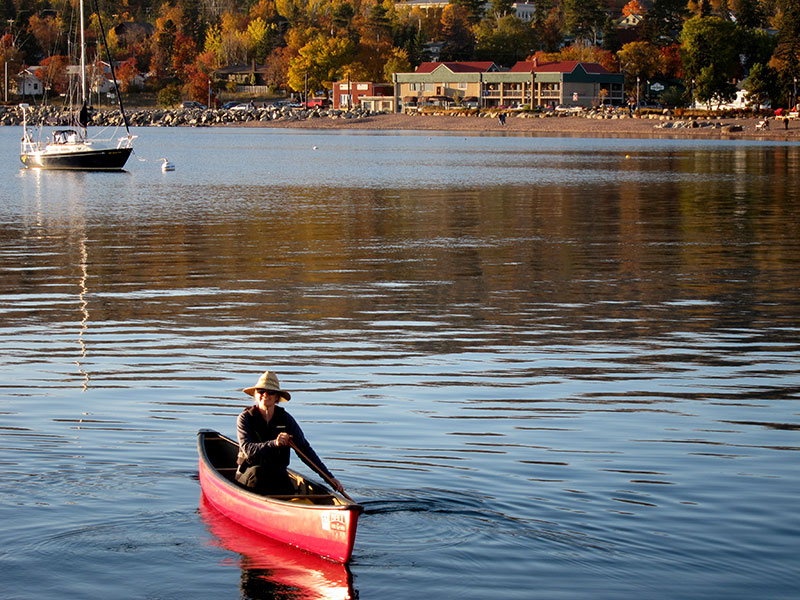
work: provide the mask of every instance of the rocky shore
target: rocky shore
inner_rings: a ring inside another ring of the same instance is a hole
[[[200,109],[135,109],[128,111],[129,125],[147,127],[214,127],[225,126],[270,127],[312,129],[353,129],[491,132],[538,136],[688,138],[715,139],[750,139],[784,141],[800,141],[800,120],[769,119],[769,127],[758,127],[760,117],[717,118],[682,118],[660,113],[632,116],[626,111],[585,110],[564,112],[506,112],[506,119],[501,124],[496,111],[471,111],[462,113],[398,114],[371,113],[361,109],[345,110],[309,109],[267,106],[248,110]],[[72,114],[57,107],[43,106],[29,109],[29,122],[56,125],[69,125]],[[98,126],[121,126],[123,121],[117,110],[99,110],[94,113],[92,124]],[[0,125],[19,126],[22,122],[22,110],[15,106],[0,107]]]

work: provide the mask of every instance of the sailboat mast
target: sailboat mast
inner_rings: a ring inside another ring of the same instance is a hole
[[[80,40],[81,44],[80,61],[81,93],[81,102],[82,106],[87,104],[87,86],[86,73],[85,34],[84,11],[84,4],[82,0],[80,2],[80,25]]]

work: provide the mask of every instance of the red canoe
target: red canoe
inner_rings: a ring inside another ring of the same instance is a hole
[[[238,565],[241,569],[241,598],[274,597],[263,590],[292,589],[291,596],[308,600],[353,600],[359,595],[354,588],[352,575],[347,565],[338,563],[280,542],[245,528],[229,519],[212,506],[201,493],[199,505],[200,515],[211,535],[209,543],[237,554],[239,558]]]
[[[265,496],[251,492],[235,482],[236,462],[239,444],[213,430],[202,430],[198,433],[199,477],[202,490],[209,503],[230,519],[251,530],[344,564],[350,559],[355,541],[358,518],[363,508],[326,487],[293,471],[289,471],[299,493],[294,496]]]

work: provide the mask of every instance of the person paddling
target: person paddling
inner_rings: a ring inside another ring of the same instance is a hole
[[[294,495],[296,491],[287,470],[290,460],[290,448],[294,448],[301,460],[314,470],[325,474],[327,481],[339,492],[343,492],[343,486],[330,472],[308,442],[297,422],[279,403],[291,400],[291,393],[282,389],[275,371],[265,371],[259,378],[256,384],[243,390],[246,395],[253,397],[254,404],[242,411],[237,420],[237,432],[239,447],[236,478],[237,482],[259,493],[270,495]]]

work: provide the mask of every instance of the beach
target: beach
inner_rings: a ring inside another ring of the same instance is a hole
[[[303,129],[400,130],[427,131],[490,132],[540,136],[644,138],[748,139],[778,141],[800,141],[800,121],[790,119],[786,130],[782,120],[770,119],[769,128],[760,130],[756,128],[760,118],[726,118],[698,120],[699,127],[663,127],[668,123],[690,123],[677,118],[667,120],[659,115],[654,115],[650,118],[597,118],[582,116],[556,116],[538,117],[509,115],[503,126],[496,117],[485,116],[414,115],[404,114],[375,114],[351,119],[323,117],[296,120],[248,121],[239,125],[253,127],[271,127]]]

